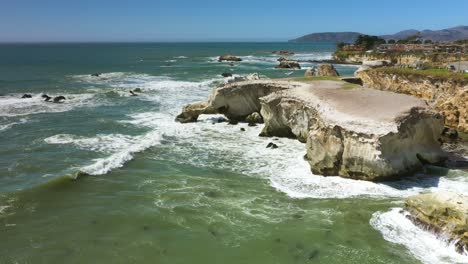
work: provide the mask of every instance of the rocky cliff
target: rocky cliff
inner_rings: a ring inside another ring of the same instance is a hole
[[[420,168],[423,162],[434,163],[443,160],[444,156],[437,141],[443,128],[442,117],[428,108],[422,100],[399,94],[383,92],[365,88],[343,89],[340,82],[330,81],[324,81],[304,87],[299,87],[273,93],[261,99],[261,113],[264,119],[265,125],[262,136],[293,136],[306,143],[307,157],[313,173],[323,175],[338,175],[349,178],[374,181],[389,179],[408,174]]]
[[[409,211],[410,215],[408,217],[413,222],[442,236],[448,238],[447,240],[454,243],[458,251],[461,253],[468,251],[468,197],[464,195],[446,191],[444,192],[422,194],[410,197],[405,202],[405,209]]]
[[[433,76],[422,76],[417,74],[392,72],[384,69],[373,69],[369,70],[356,72],[357,77],[361,78],[365,87],[375,88],[376,89],[395,92],[415,96],[426,100],[429,104],[442,113],[445,117],[445,124],[448,126],[464,132],[468,132],[468,78],[448,78]]]
[[[189,120],[194,122],[199,114],[224,113],[228,118],[243,121],[248,114],[260,111],[265,123],[261,136],[273,136],[292,137],[306,143],[307,157],[314,173],[324,175],[338,175],[349,178],[375,181],[400,177],[411,173],[420,168],[423,163],[436,163],[442,161],[445,157],[438,140],[443,128],[443,123],[441,115],[433,111],[421,100],[409,96],[363,88],[347,89],[344,82],[336,81],[316,81],[309,83],[286,81],[251,81],[227,85],[216,89],[207,101],[186,106],[178,117],[179,121]]]
[[[392,63],[398,65],[409,65],[421,62],[435,66],[445,67],[446,64],[459,61],[460,59],[463,61],[468,60],[468,54],[464,54],[460,56],[459,54],[452,54],[434,53],[430,54],[420,53],[390,53],[386,54],[373,52],[374,53],[360,52],[346,52],[338,51],[333,55],[333,59],[338,62],[345,63],[362,63],[363,61],[382,60],[388,60]]]

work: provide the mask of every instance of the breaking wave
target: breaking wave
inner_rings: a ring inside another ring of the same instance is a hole
[[[381,232],[385,240],[405,246],[411,253],[423,263],[434,264],[445,263],[449,264],[458,263],[468,263],[468,255],[458,254],[453,243],[449,243],[444,239],[428,231],[422,229],[413,224],[410,220],[405,217],[406,212],[400,213],[401,208],[392,208],[389,212],[378,212],[374,213],[369,223],[377,230]]]

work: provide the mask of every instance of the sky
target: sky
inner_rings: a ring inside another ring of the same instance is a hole
[[[145,0],[124,1],[120,0],[0,0],[0,42],[29,42],[146,41],[283,41],[316,32],[354,31],[374,35],[388,34],[407,29],[441,29],[461,25],[468,25],[468,0],[393,0],[389,1],[369,0],[291,0],[287,1],[267,0]]]

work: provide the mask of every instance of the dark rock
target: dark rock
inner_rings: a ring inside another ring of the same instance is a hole
[[[245,128],[240,128],[240,131],[246,131]]]
[[[257,126],[257,124],[253,123],[248,123],[248,126],[251,127]]]
[[[219,123],[227,122],[228,120],[227,119],[223,117],[220,117],[216,119],[216,122]]]
[[[226,61],[234,61],[238,62],[243,60],[242,59],[234,56],[232,55],[223,55],[225,56],[220,56],[218,60],[219,62]]]
[[[294,55],[295,53],[291,51],[284,50],[280,50],[278,51],[274,51],[271,53],[282,55]]]
[[[20,98],[24,98],[22,99],[27,98],[32,98],[32,95],[30,94],[25,94]]]
[[[136,93],[131,90],[129,91],[131,95],[132,96],[138,96]]]
[[[270,148],[275,149],[279,147],[275,144],[276,143],[271,142],[269,143],[268,144],[266,148]]]
[[[60,103],[64,101],[65,100],[67,99],[63,96],[56,96],[58,97],[54,97],[53,102],[56,103]]]
[[[308,260],[311,260],[317,257],[319,253],[319,250],[315,249],[311,251],[308,256]]]
[[[442,133],[442,138],[443,142],[452,142],[457,140],[458,138],[458,131],[452,128],[445,127]]]
[[[228,121],[228,124],[231,125],[237,125],[238,123],[238,121],[236,120],[232,120],[232,119]]]
[[[220,194],[214,191],[208,191],[204,192],[204,195],[211,198],[216,198],[220,196]]]
[[[221,75],[226,78],[227,77],[232,77],[232,73],[224,72],[226,73],[222,73]]]
[[[245,121],[251,124],[263,123],[263,118],[260,113],[256,112],[254,112],[246,117]]]
[[[284,60],[286,61],[281,61],[279,65],[274,68],[287,69],[301,69],[301,68],[298,62],[294,61]]]
[[[101,73],[94,73],[90,75],[93,77],[100,77]]]
[[[137,88],[133,90],[133,92],[138,93],[142,93],[142,89],[141,88]]]
[[[299,214],[293,214],[292,217],[296,219],[302,219],[303,217],[303,215]]]
[[[48,94],[43,94],[41,97],[45,99],[45,101],[49,101],[53,98],[47,95]]]

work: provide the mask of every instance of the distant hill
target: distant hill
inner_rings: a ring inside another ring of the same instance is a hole
[[[468,39],[468,26],[459,26],[440,30],[426,30],[420,31],[412,29],[408,30],[401,31],[397,33],[390,35],[385,35],[379,36],[385,39],[393,39],[398,40],[407,38],[419,34],[420,37],[424,39],[429,39],[433,41],[453,41],[463,39]],[[321,33],[315,33],[306,35],[289,41],[290,42],[326,42],[337,43],[342,42],[349,43],[353,43],[361,33],[355,32],[325,32]]]
[[[336,43],[343,42],[348,43],[352,43],[356,40],[359,35],[362,35],[362,33],[354,32],[326,32],[322,33],[315,33],[303,36],[296,39],[291,40],[288,42],[321,42]]]
[[[468,39],[468,26],[458,26],[453,28],[438,30],[425,30],[421,31],[413,30],[408,30],[402,31],[392,35],[385,35],[381,37],[388,39],[393,39],[398,40],[403,39],[419,34],[419,37],[423,39],[429,39],[433,41],[452,41],[464,39]]]

